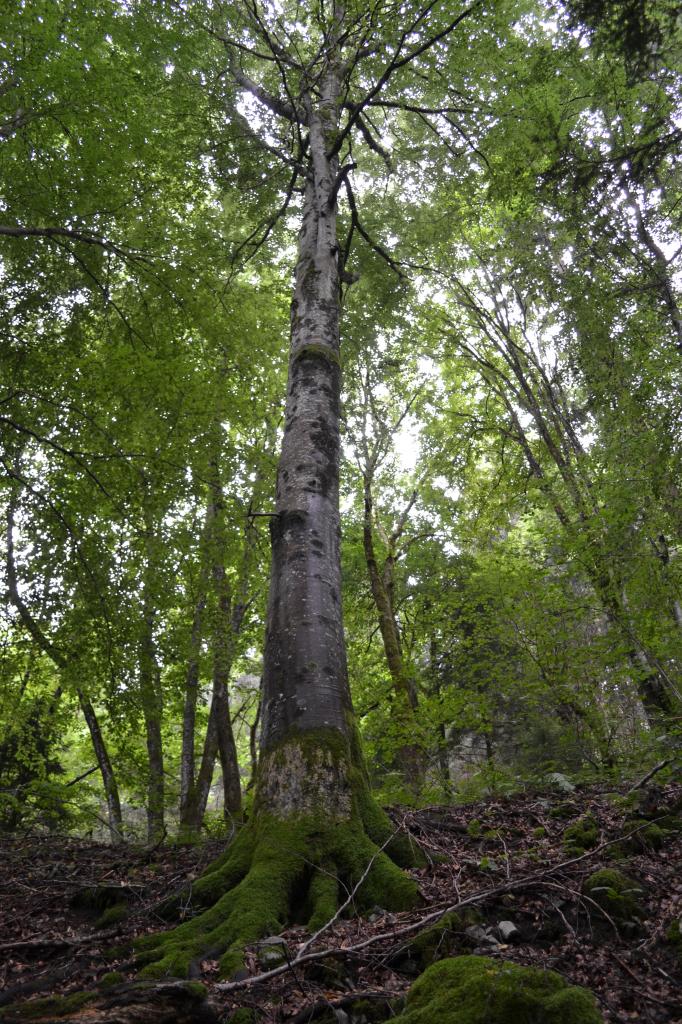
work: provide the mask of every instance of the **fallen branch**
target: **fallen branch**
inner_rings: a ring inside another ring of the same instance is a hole
[[[80,948],[89,944],[98,945],[104,940],[118,934],[118,929],[114,928],[107,931],[99,931],[88,936],[72,939],[56,936],[38,936],[31,939],[12,941],[0,944],[0,952],[21,950],[42,949]]]
[[[672,763],[673,758],[667,758],[656,765],[642,778],[637,782],[625,793],[627,797],[642,787],[655,775],[660,771]]]

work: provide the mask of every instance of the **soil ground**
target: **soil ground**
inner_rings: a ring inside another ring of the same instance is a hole
[[[430,864],[415,871],[425,904],[410,914],[388,914],[379,907],[367,917],[348,916],[333,923],[308,951],[329,950],[326,958],[291,966],[278,975],[254,984],[249,979],[271,968],[272,945],[247,951],[246,968],[232,989],[219,988],[216,959],[198,964],[196,980],[205,984],[209,997],[199,1008],[163,1017],[156,987],[156,1016],[121,1007],[123,1000],[101,1017],[86,1007],[59,1016],[35,1003],[32,1020],[199,1020],[227,1022],[237,1008],[252,1008],[264,1024],[321,1020],[336,1008],[336,1019],[355,1022],[353,1004],[362,994],[390,1017],[421,967],[410,954],[411,933],[398,933],[430,914],[474,895],[478,921],[463,920],[437,955],[473,952],[557,971],[572,983],[591,988],[608,1024],[682,1022],[682,948],[667,937],[671,924],[682,919],[682,831],[667,830],[661,849],[641,848],[614,862],[610,843],[632,829],[632,812],[603,787],[588,787],[571,794],[535,792],[455,807],[435,806],[419,810],[393,809],[394,822],[410,831],[424,848]],[[224,847],[216,841],[193,847],[164,846],[150,851],[130,846],[116,848],[57,834],[25,834],[0,840],[0,1020],[17,1020],[12,1004],[92,989],[108,981],[111,993],[128,992],[136,972],[130,945],[134,936],[168,927],[158,914],[168,895],[187,886]],[[596,869],[615,866],[636,881],[642,916],[619,922],[607,918],[583,893],[584,880]],[[589,813],[598,825],[598,848],[560,868],[569,857],[564,846],[564,830]],[[640,797],[650,819],[681,800],[682,787],[666,786]],[[309,937],[302,925],[281,932],[291,962]],[[497,925],[509,920],[518,930],[504,942]],[[356,952],[351,948],[374,936],[381,937]],[[104,977],[118,971],[122,978]]]

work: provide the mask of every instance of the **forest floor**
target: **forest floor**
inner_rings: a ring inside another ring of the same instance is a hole
[[[463,805],[393,810],[394,821],[413,832],[431,863],[415,871],[425,904],[413,913],[390,914],[377,907],[370,915],[336,920],[305,953],[319,956],[295,962],[309,936],[301,925],[281,932],[285,945],[273,941],[247,951],[247,969],[227,986],[219,981],[217,960],[203,960],[195,978],[206,986],[208,999],[183,1004],[181,985],[156,985],[144,1008],[131,953],[124,952],[135,935],[168,927],[157,914],[162,900],[200,873],[223,846],[216,841],[197,847],[117,848],[64,836],[36,834],[4,838],[0,846],[0,1020],[134,1022],[229,1021],[236,1008],[252,1008],[263,1024],[335,1021],[357,1024],[394,1016],[415,976],[432,960],[441,956],[474,953],[556,971],[572,983],[592,989],[606,1022],[682,1023],[682,942],[672,942],[667,933],[682,916],[682,830],[666,829],[658,850],[642,838],[651,827],[633,824],[635,815],[671,824],[669,810],[682,804],[682,787],[652,786],[635,794],[641,806],[633,810],[604,787],[585,787],[571,794],[534,792]],[[634,881],[640,910],[621,917],[604,911],[585,892],[585,881],[596,869],[617,867]],[[425,917],[470,900],[468,907],[430,942],[413,942]],[[565,830],[578,822],[593,848],[582,855],[567,853]],[[44,997],[96,990],[95,1000],[79,1007],[79,997],[58,1009]],[[278,968],[281,972],[255,982],[253,978]],[[629,840],[617,840],[639,828]]]

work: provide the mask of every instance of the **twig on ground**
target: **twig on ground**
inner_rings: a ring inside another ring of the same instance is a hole
[[[637,782],[625,793],[627,797],[642,787],[656,774],[672,763],[673,758],[667,758],[656,765],[642,778]]]

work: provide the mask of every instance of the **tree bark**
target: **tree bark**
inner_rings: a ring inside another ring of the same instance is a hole
[[[339,285],[337,256],[335,184],[338,172],[338,157],[327,157],[328,142],[337,126],[340,73],[332,64],[321,82],[322,98],[317,109],[309,101],[310,154],[309,176],[306,182],[291,314],[291,349],[283,441],[277,476],[276,517],[271,520],[272,564],[264,659],[262,751],[270,749],[291,731],[330,728],[348,736],[351,709],[341,611],[340,526],[338,505],[340,373],[339,342]]]
[[[250,601],[248,595],[253,558],[252,544],[246,527],[243,534],[241,564],[234,603],[225,563],[226,537],[224,504],[218,456],[215,448],[211,463],[210,493],[206,519],[207,531],[205,539],[206,562],[213,600],[211,643],[213,662],[212,697],[200,765],[195,779],[193,757],[187,795],[180,808],[180,835],[195,836],[200,829],[206,809],[216,758],[220,758],[223,782],[224,810],[228,818],[241,815],[241,786],[237,753],[230,717],[228,684],[236,651],[236,645]]]

